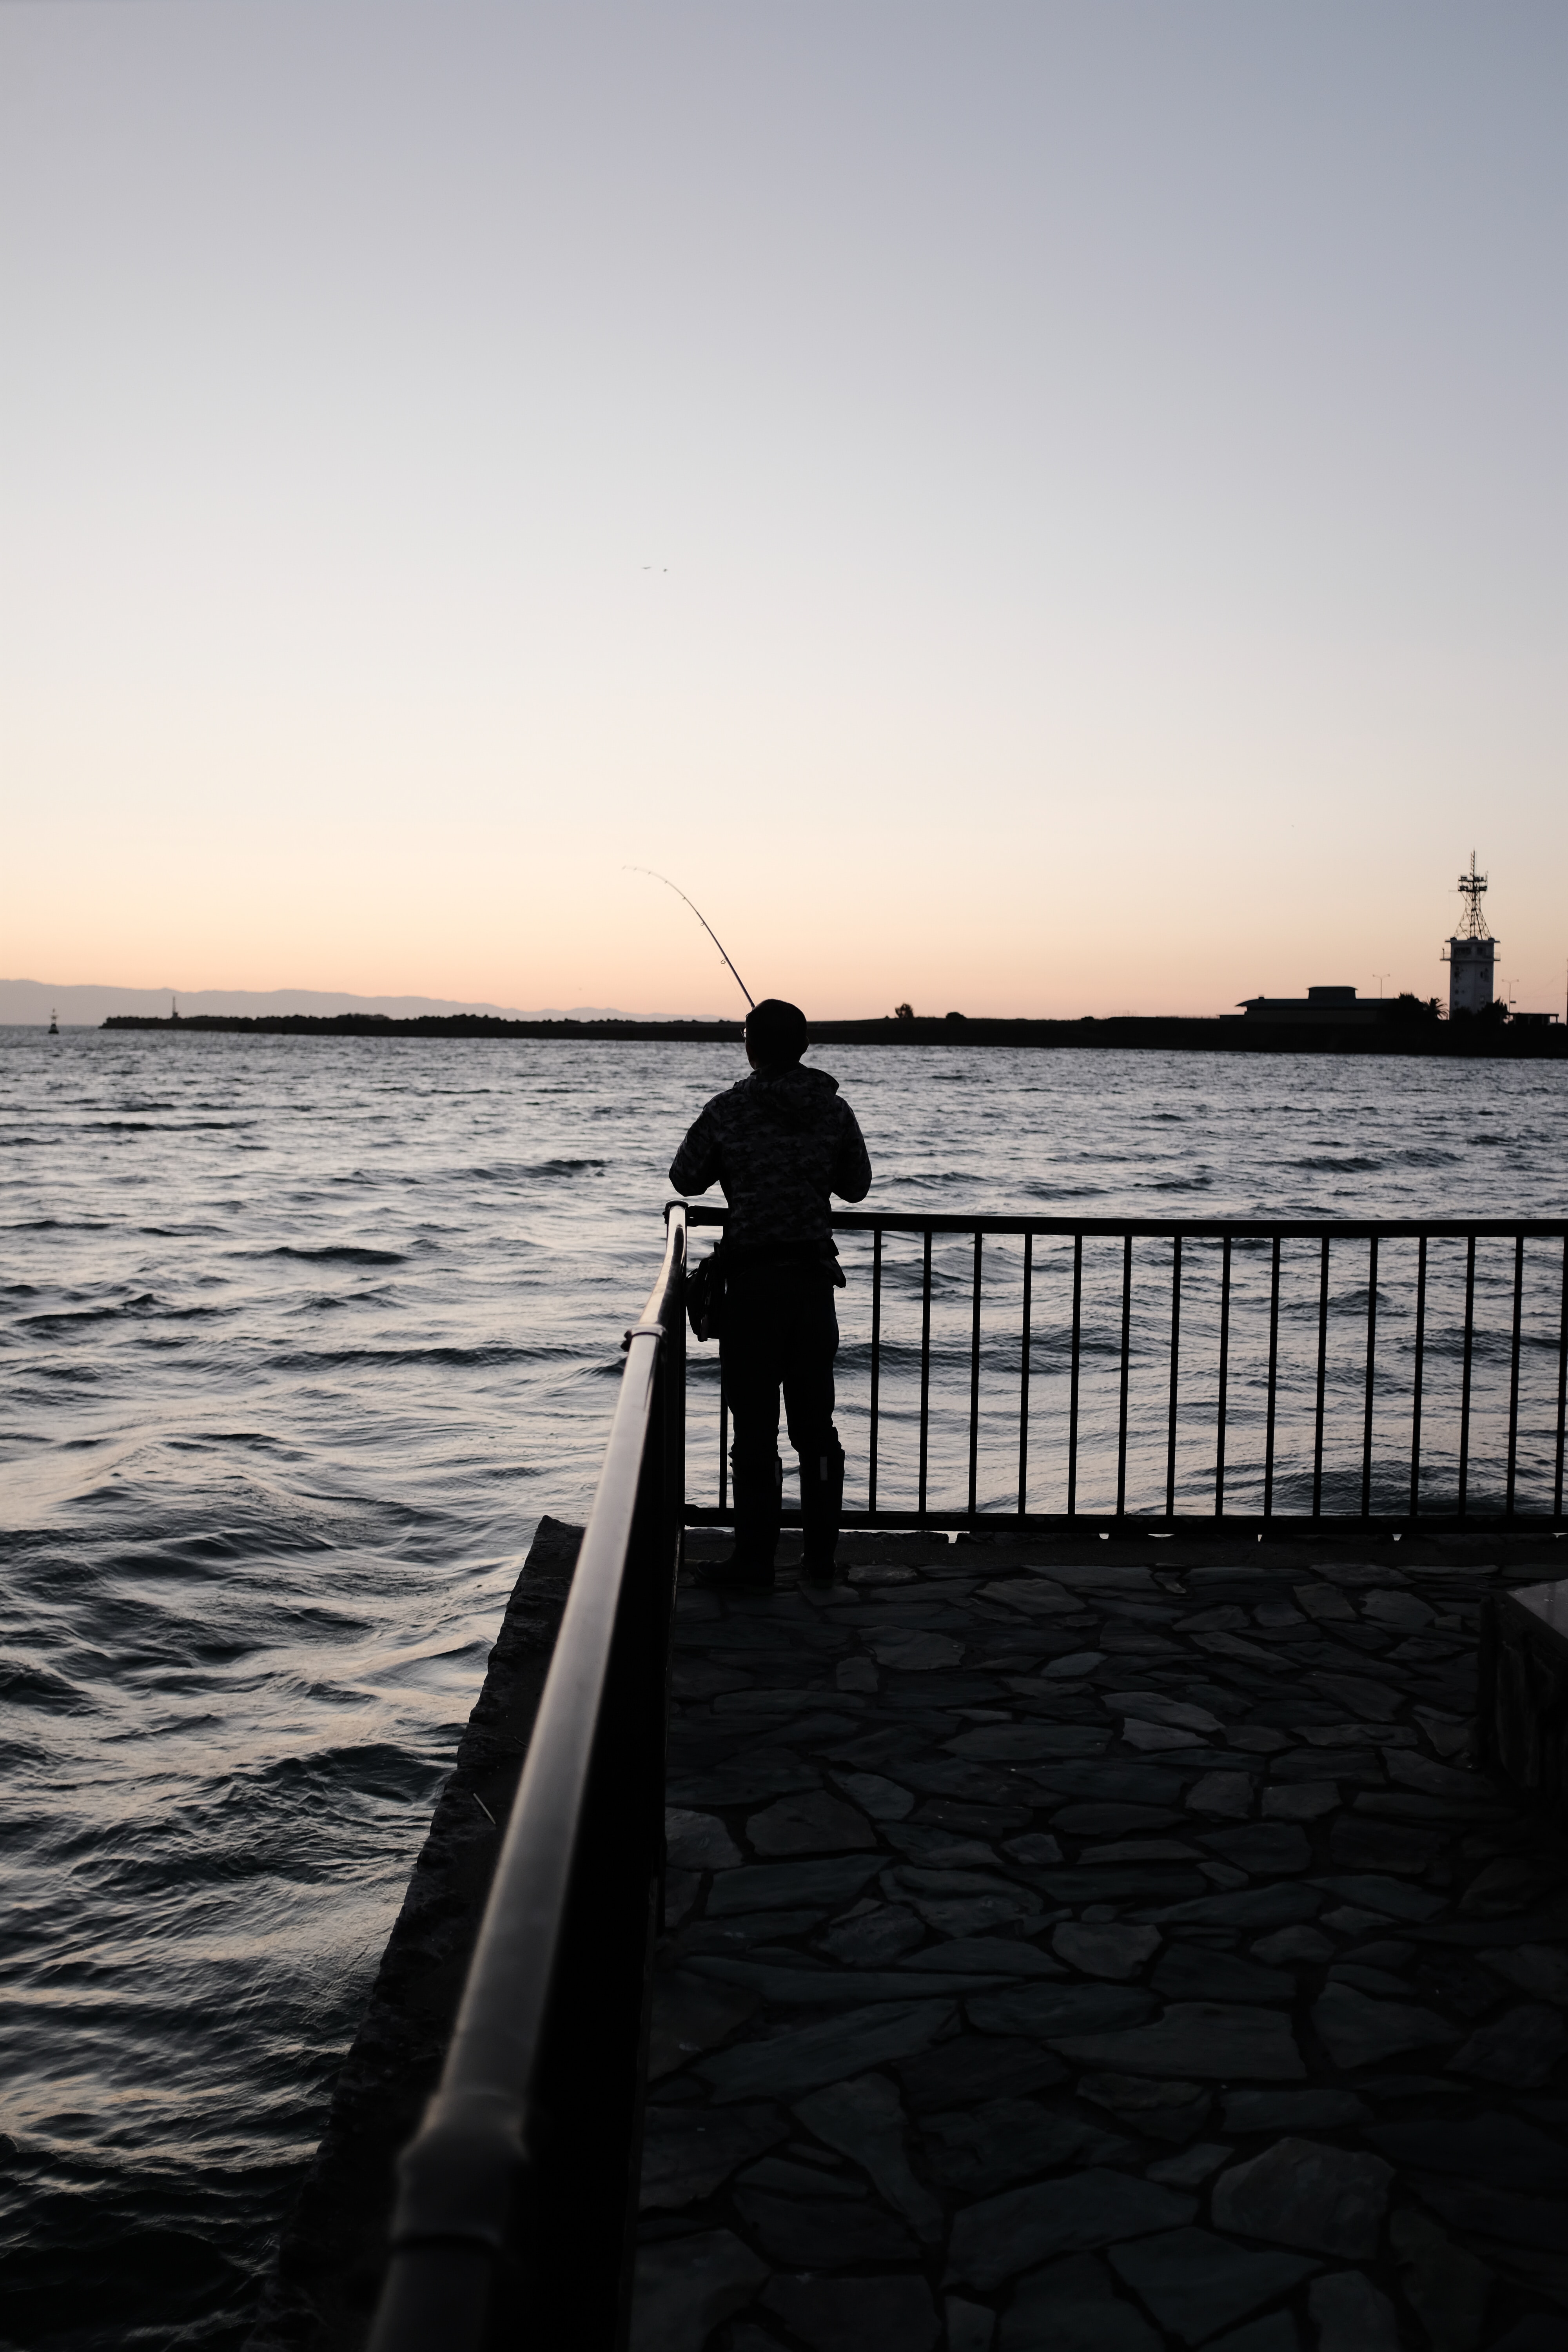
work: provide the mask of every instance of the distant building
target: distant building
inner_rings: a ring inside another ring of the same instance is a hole
[[[1262,995],[1240,1003],[1243,1017],[1251,1024],[1323,1023],[1361,1025],[1372,1024],[1386,1017],[1392,1007],[1381,998],[1360,999],[1354,987],[1324,985],[1310,987],[1305,997],[1269,998]]]
[[[1488,887],[1487,877],[1478,873],[1473,851],[1469,872],[1459,877],[1458,887],[1468,903],[1460,931],[1446,941],[1443,958],[1450,966],[1449,1016],[1482,1013],[1494,1002],[1494,975],[1500,943],[1490,936],[1479,902]]]

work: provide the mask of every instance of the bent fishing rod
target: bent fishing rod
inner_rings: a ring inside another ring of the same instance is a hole
[[[732,961],[713,930],[693,901],[668,877],[651,869],[629,865],[623,870],[635,871],[659,880],[683,899],[714,943],[722,960],[737,982],[750,1007],[754,1011],[756,1002],[752,996]]]

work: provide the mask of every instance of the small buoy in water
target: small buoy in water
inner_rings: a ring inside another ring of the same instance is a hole
[[[47,1033],[50,1035],[58,1035],[57,1013],[52,1007],[50,1023]]]

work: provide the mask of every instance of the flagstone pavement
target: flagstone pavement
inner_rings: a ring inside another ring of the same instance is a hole
[[[719,1597],[684,1580],[679,1608],[669,1765],[668,1909],[655,1992],[632,2352],[1160,2352],[1568,2351],[1568,1908],[1560,1832],[1470,1766],[1478,1614],[1487,1591],[1568,1571],[1567,1546],[1517,1546],[984,1542],[910,1538],[846,1541],[849,1581],[814,1595],[784,1570],[773,1594]]]

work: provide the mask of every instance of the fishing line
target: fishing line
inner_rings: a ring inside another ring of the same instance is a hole
[[[686,903],[714,943],[722,960],[737,982],[750,1007],[755,1010],[755,1003],[732,961],[713,930],[693,901],[669,879],[654,870],[636,866],[627,866],[623,870],[635,871],[659,880],[673,890]]]

